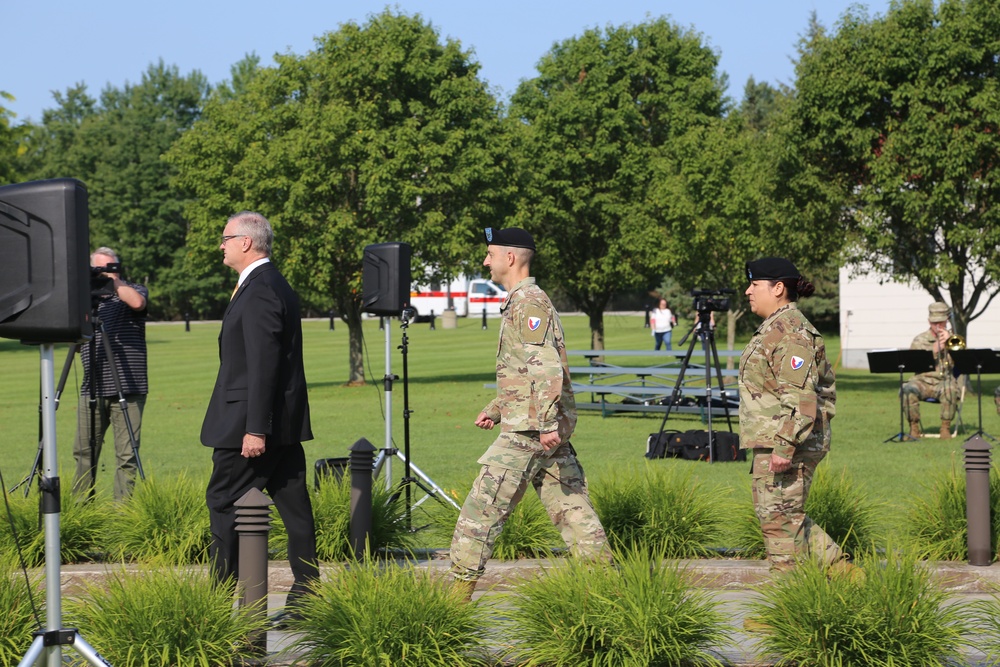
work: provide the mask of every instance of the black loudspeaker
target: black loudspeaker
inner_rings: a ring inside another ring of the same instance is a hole
[[[363,269],[363,288],[362,311],[377,315],[398,316],[409,303],[411,278],[411,247],[401,241],[369,245],[364,248]]]
[[[74,179],[55,179],[0,186],[0,336],[32,343],[78,342],[92,335],[90,315],[89,222],[87,191],[83,183]]]

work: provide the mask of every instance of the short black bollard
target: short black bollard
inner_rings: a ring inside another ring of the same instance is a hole
[[[335,312],[331,309],[329,312],[329,330],[334,332],[335,328]]]
[[[248,608],[250,614],[254,617],[262,619],[267,615],[268,569],[268,533],[270,529],[271,518],[270,507],[272,503],[271,499],[259,490],[254,487],[235,502],[236,512],[236,530],[239,536],[239,564],[238,573],[239,587],[242,591],[241,606]],[[266,651],[266,631],[260,631],[250,638],[251,644],[257,652]]]
[[[186,332],[190,332],[190,314],[189,312],[185,312],[184,316],[185,320],[185,330]]]
[[[366,552],[372,525],[372,498],[373,466],[376,449],[366,438],[361,438],[350,447],[351,494],[350,503],[350,541],[356,559],[361,560]]]
[[[436,329],[435,324],[435,314],[433,310],[431,310],[430,313],[430,324],[429,328],[430,330],[434,330]]]
[[[967,440],[963,445],[966,474],[967,534],[969,565],[986,566],[990,564],[992,556],[990,545],[991,540],[990,511],[990,475],[991,463],[990,444],[978,434]]]
[[[645,308],[645,313],[644,328],[648,329],[651,325],[650,319],[651,315],[651,308],[648,304]]]
[[[488,329],[487,320],[487,312],[485,304],[482,313],[482,325],[481,325],[483,330],[487,330]]]

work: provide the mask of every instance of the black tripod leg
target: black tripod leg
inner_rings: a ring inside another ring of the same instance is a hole
[[[139,453],[139,445],[135,437],[134,431],[128,411],[126,401],[117,367],[107,335],[101,335],[106,359],[111,369],[111,376],[114,382],[119,404],[124,419],[132,450],[134,454],[136,461],[137,472],[141,480],[145,481],[145,477]],[[102,334],[104,334],[103,323],[99,321],[99,325]]]
[[[687,351],[682,361],[680,370],[663,418],[661,421],[657,439],[662,435],[673,406],[680,398],[684,377],[690,361],[693,351],[699,336],[693,336],[689,344]],[[695,328],[700,327],[700,321],[696,323]],[[694,330],[691,331],[683,338],[687,338]]]
[[[40,395],[39,414],[39,442],[36,456],[31,469],[24,479],[9,490],[13,493],[20,485],[25,485],[23,496],[27,498],[35,475],[40,472],[43,460],[43,438],[42,409]],[[58,410],[60,397],[64,389],[74,358],[79,346],[72,343],[69,347],[67,356],[55,393],[55,409]]]

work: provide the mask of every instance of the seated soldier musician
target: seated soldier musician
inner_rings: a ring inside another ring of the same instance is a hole
[[[902,390],[910,426],[910,437],[916,439],[922,438],[920,422],[920,404],[921,400],[936,399],[940,404],[940,438],[951,439],[951,422],[956,412],[960,387],[952,371],[952,363],[947,348],[947,341],[951,334],[948,328],[950,309],[946,303],[936,302],[930,305],[928,317],[929,329],[916,336],[911,343],[910,349],[923,349],[932,351],[935,361],[935,370],[916,375],[903,385]]]

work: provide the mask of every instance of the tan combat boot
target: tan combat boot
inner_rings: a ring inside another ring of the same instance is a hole
[[[951,426],[951,420],[942,420],[940,428],[940,439],[952,439]]]
[[[462,601],[467,603],[472,601],[471,600],[476,587],[476,581],[454,580],[454,588],[461,596]]]
[[[865,571],[860,567],[845,559],[843,559],[834,563],[827,568],[827,575],[829,579],[839,578],[843,578],[853,583],[859,584],[865,581],[866,577]]]
[[[920,439],[922,435],[920,421],[910,421],[910,430],[909,437],[916,440]]]

